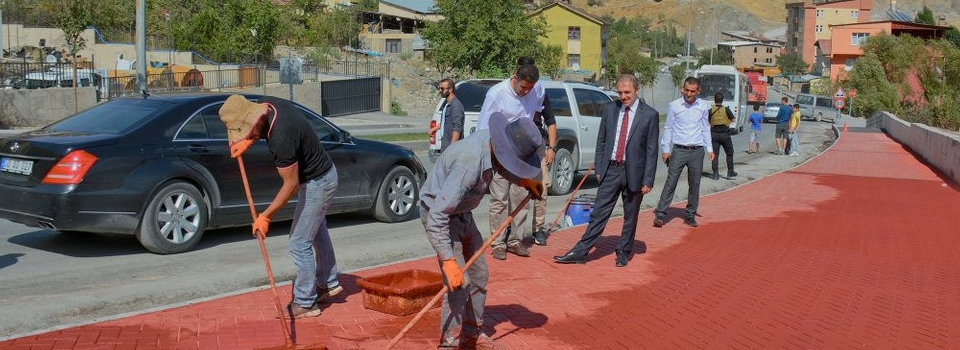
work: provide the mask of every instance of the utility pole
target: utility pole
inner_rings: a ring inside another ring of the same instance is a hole
[[[148,62],[146,60],[146,44],[145,33],[146,29],[145,8],[145,0],[137,0],[136,17],[136,28],[137,74],[138,92],[145,93],[147,89],[147,78],[146,74]]]
[[[710,64],[713,65],[714,61],[713,62],[714,51],[716,50],[718,39],[719,38],[717,33],[719,29],[718,22],[718,5],[717,0],[714,0],[714,31],[715,39],[710,50]]]

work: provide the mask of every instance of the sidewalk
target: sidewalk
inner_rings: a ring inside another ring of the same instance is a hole
[[[960,342],[960,297],[959,253],[960,192],[883,133],[845,132],[836,146],[800,167],[701,199],[699,229],[685,226],[679,216],[683,205],[675,204],[670,221],[661,229],[651,228],[652,212],[642,211],[634,258],[626,268],[614,267],[614,251],[622,219],[613,219],[586,265],[557,265],[550,258],[566,252],[584,231],[584,225],[553,234],[547,247],[533,247],[530,259],[511,255],[506,262],[486,258],[492,272],[484,324],[488,334],[511,349],[647,349],[886,348],[909,349],[951,348]],[[283,345],[283,338],[268,289],[163,310],[18,338],[0,343],[0,349],[251,349]],[[348,294],[327,307],[322,316],[293,323],[297,344],[322,344],[332,349],[381,349],[413,316],[395,317],[364,309],[355,278],[414,268],[438,270],[434,259],[423,259],[342,275]],[[425,349],[437,346],[439,309],[434,309],[409,333],[396,349]],[[290,292],[288,284],[279,291],[285,302]]]

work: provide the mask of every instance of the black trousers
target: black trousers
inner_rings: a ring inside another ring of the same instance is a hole
[[[712,161],[712,169],[714,173],[717,173],[719,166],[719,149],[722,147],[726,156],[725,158],[728,172],[735,170],[734,169],[734,161],[733,157],[734,151],[732,140],[729,130],[723,131],[717,131],[711,130],[712,146],[715,153],[715,157]]]
[[[643,196],[639,191],[635,192],[628,190],[626,174],[622,166],[617,166],[611,161],[606,173],[600,184],[596,194],[596,201],[587,228],[582,237],[571,250],[571,252],[585,257],[599,240],[619,198],[623,200],[624,218],[620,240],[616,250],[628,253],[632,252],[635,237],[640,206]]]

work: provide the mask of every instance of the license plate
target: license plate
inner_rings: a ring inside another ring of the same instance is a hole
[[[4,157],[0,158],[0,171],[26,175],[31,175],[33,166],[33,161],[15,159]]]

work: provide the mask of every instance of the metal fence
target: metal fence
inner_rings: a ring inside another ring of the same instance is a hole
[[[127,70],[121,71],[109,71],[101,69],[92,69],[93,63],[89,62],[78,65],[67,63],[50,64],[46,63],[12,62],[0,63],[0,73],[3,77],[0,83],[0,88],[34,89],[39,88],[72,87],[73,75],[72,67],[80,67],[80,86],[98,86],[98,99],[112,99],[117,97],[139,93],[135,72]],[[184,66],[162,67],[148,67],[146,79],[148,92],[159,92],[216,90],[227,88],[247,88],[280,83],[280,66],[276,63],[256,65],[231,65],[217,66],[212,69],[200,70]],[[368,77],[389,77],[389,63],[364,59],[343,59],[320,62],[304,62],[303,67],[303,77],[305,82],[317,82],[321,80],[321,75],[330,75],[359,78]]]

